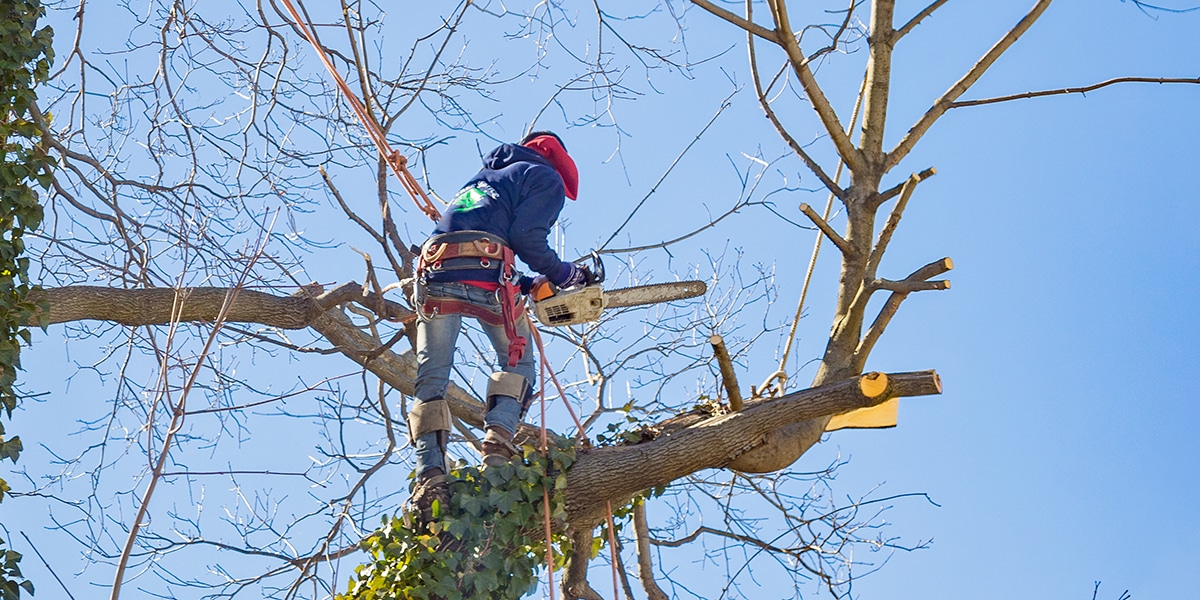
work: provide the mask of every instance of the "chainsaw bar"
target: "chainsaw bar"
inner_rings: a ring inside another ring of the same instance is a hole
[[[604,307],[608,309],[659,303],[685,299],[703,295],[707,290],[707,284],[702,281],[682,281],[639,286],[603,291]]]

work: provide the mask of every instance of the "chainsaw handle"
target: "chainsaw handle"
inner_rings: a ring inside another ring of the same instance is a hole
[[[587,279],[586,283],[590,285],[602,283],[605,279],[605,271],[603,263],[598,252],[593,251],[588,255],[577,259],[573,262],[580,266],[584,271]],[[588,264],[589,259],[592,264]]]

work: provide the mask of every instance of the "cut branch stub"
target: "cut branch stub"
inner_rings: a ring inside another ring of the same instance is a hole
[[[888,385],[888,378],[886,374],[877,372],[872,372],[860,376],[858,380],[860,392],[867,398],[875,398],[882,394],[886,389]]]
[[[722,378],[722,382],[729,399],[730,410],[736,412],[742,409],[743,403],[737,379],[730,356],[721,336],[717,334],[712,334],[709,339],[714,350],[714,354],[718,362]]]

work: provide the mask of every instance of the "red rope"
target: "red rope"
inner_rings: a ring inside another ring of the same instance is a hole
[[[548,361],[540,334],[537,329],[530,324],[530,332],[537,346],[543,369],[543,388],[541,392],[544,401],[545,373],[548,371],[551,380],[555,386],[563,403],[573,420],[577,428],[576,438],[586,442],[586,436],[583,425],[575,412],[569,403],[563,387],[558,381],[553,369],[550,369]]]
[[[550,512],[551,514],[551,507],[548,490],[548,485],[544,485],[543,490],[544,508],[543,506],[546,543],[546,553],[548,584],[551,600],[555,600],[554,581],[553,555]],[[544,389],[539,389],[541,418],[540,423],[541,449],[542,454],[545,459],[548,453],[548,438],[546,422],[546,400]],[[541,369],[542,380],[544,383],[548,364],[544,357],[544,352],[542,352],[539,338],[539,351],[542,358]],[[536,331],[532,323],[528,323],[531,332]]]
[[[290,0],[282,0],[301,33],[311,45],[376,146],[380,154],[387,162],[419,209],[436,223],[440,218],[440,214],[426,193],[407,168],[407,159],[397,151],[392,148],[384,133],[361,101],[353,92],[345,81],[340,75],[313,33]]]

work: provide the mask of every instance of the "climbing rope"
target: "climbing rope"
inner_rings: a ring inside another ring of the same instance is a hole
[[[548,448],[548,437],[546,423],[546,409],[545,382],[548,374],[577,428],[576,437],[586,445],[588,441],[582,423],[568,401],[564,388],[560,383],[549,363],[541,336],[537,329],[530,324],[529,329],[539,351],[542,387],[539,391],[541,410],[541,423],[540,427],[541,449],[544,457]],[[611,502],[606,502],[606,507],[612,571],[614,587],[614,597],[619,599],[617,560],[614,523]],[[547,549],[547,561],[548,583],[551,589],[551,600],[554,600],[553,581],[553,555],[550,547],[551,533],[549,490],[544,488],[544,506]]]
[[[296,9],[291,0],[282,0],[301,33],[312,46],[346,100],[364,127],[380,153],[395,174],[418,208],[435,222],[440,219],[440,214],[436,207],[408,169],[406,157],[392,148],[384,133],[362,102],[353,92],[338,72],[312,31]]]

